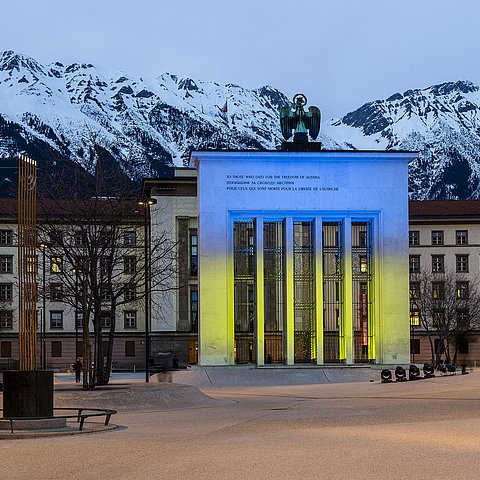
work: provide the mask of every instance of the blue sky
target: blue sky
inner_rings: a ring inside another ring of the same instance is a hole
[[[467,80],[480,84],[479,35],[480,2],[469,0],[455,2],[444,0],[338,0],[334,2],[323,0],[241,0],[184,0],[180,1],[148,0],[84,0],[77,2],[70,0],[0,0],[0,51],[11,49],[31,56],[43,63],[58,61],[63,63],[90,62],[113,71],[124,71],[141,76],[156,76],[166,72],[222,83],[235,83],[251,89],[270,83],[291,97],[298,92],[306,93],[310,103],[319,106],[325,118],[344,114],[366,102],[412,88],[421,88],[446,81]]]

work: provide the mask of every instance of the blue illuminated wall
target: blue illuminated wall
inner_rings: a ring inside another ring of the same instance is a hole
[[[285,290],[286,315],[285,334],[285,364],[294,364],[294,343],[293,224],[300,221],[313,222],[316,258],[314,262],[316,314],[316,336],[315,363],[323,364],[322,223],[338,221],[343,239],[342,268],[344,273],[342,285],[344,311],[340,361],[346,364],[353,364],[352,294],[352,224],[366,221],[370,225],[373,249],[370,261],[374,277],[369,288],[374,299],[369,316],[371,338],[369,360],[384,364],[409,363],[408,242],[408,197],[407,174],[408,163],[416,154],[400,152],[214,152],[192,152],[192,164],[198,168],[199,242],[199,303],[200,307],[199,362],[203,365],[231,365],[235,363],[234,302],[233,226],[236,221],[252,221],[255,229],[255,263],[258,280],[255,284],[255,328],[254,337],[255,363],[265,364],[263,329],[264,314],[263,295],[263,222],[282,221],[285,228],[286,267]]]

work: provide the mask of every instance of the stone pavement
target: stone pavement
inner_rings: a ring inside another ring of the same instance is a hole
[[[0,462],[3,478],[10,479],[263,479],[386,479],[437,478],[472,479],[477,477],[480,466],[480,377],[477,373],[401,383],[380,384],[378,370],[325,371],[323,383],[312,383],[308,373],[301,384],[303,370],[287,374],[273,371],[265,385],[260,385],[256,370],[237,372],[234,386],[226,378],[229,373],[195,370],[174,375],[174,384],[152,382],[147,385],[136,379],[118,379],[110,386],[94,392],[84,392],[66,378],[56,384],[55,402],[59,405],[95,402],[97,406],[110,406],[120,411],[111,421],[121,427],[112,431],[83,435],[15,440],[0,440]],[[202,383],[208,372],[210,386],[199,389],[184,383]],[[347,381],[352,374],[359,382]],[[276,374],[281,377],[274,386]]]

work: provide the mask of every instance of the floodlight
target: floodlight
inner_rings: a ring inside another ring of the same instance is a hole
[[[411,364],[409,368],[409,380],[418,380],[422,378],[421,376],[420,378],[420,370],[417,365],[413,364]]]
[[[392,382],[392,376],[391,371],[387,369],[383,369],[381,372],[381,377],[382,383],[388,383]]]
[[[398,382],[407,380],[406,375],[405,369],[401,366],[397,366],[395,370],[395,375],[397,383]]]
[[[434,368],[432,364],[430,363],[424,363],[423,370],[424,374],[424,378],[431,378],[435,377]]]

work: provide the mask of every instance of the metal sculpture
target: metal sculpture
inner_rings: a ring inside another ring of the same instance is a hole
[[[37,267],[36,246],[36,161],[21,153],[18,162],[18,280],[19,316],[20,370],[27,371],[36,371],[37,343],[37,317],[36,300],[37,292],[36,271]]]
[[[310,106],[307,113],[303,108],[307,101],[306,95],[301,94],[297,94],[292,98],[295,105],[295,112],[288,106],[280,108],[280,119],[282,134],[285,140],[288,140],[292,135],[292,130],[294,130],[294,142],[308,142],[308,132],[313,140],[317,139],[320,129],[321,114],[318,107]]]

